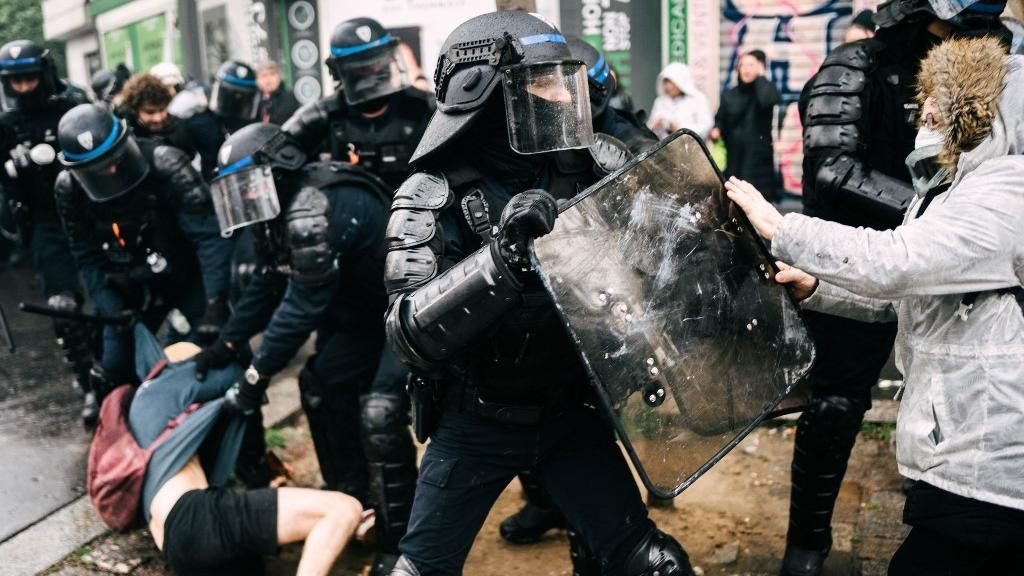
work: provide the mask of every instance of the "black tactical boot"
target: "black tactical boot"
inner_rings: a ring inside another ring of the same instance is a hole
[[[798,422],[792,466],[792,482],[789,525],[786,550],[784,555],[780,576],[819,576],[832,545],[831,520],[835,504],[847,466],[848,460],[864,415],[864,407],[848,398],[837,396],[828,396],[814,399],[814,404],[802,414]]]
[[[500,533],[503,539],[512,544],[523,544],[537,541],[549,530],[557,528],[566,528],[567,524],[562,514],[557,509],[532,472],[521,472],[519,476],[526,504],[516,513],[504,520],[500,526]]]

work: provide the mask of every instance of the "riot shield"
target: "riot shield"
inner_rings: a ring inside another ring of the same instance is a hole
[[[815,352],[797,307],[785,288],[773,282],[774,266],[767,249],[752,231],[743,213],[727,199],[721,177],[702,142],[691,132],[679,132],[576,197],[560,214],[553,232],[534,241],[532,258],[568,328],[620,438],[648,489],[663,498],[677,495],[737,444],[750,430],[771,413],[809,369]]]

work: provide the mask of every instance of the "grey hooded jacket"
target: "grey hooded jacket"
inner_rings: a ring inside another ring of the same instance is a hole
[[[992,97],[991,133],[974,149],[955,156],[955,175],[950,189],[936,198],[920,218],[920,197],[910,207],[903,225],[889,232],[852,228],[795,214],[785,215],[771,247],[777,258],[817,276],[822,283],[804,307],[867,321],[898,321],[897,365],[905,377],[905,389],[897,421],[897,458],[901,474],[962,496],[1017,509],[1024,509],[1024,315],[1013,296],[991,291],[1024,284],[1024,155],[1024,111],[1024,57],[1012,56],[1005,59],[1005,78]],[[967,314],[960,308],[965,294],[984,291]]]

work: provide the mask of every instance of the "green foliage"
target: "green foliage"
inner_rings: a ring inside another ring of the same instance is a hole
[[[0,43],[21,39],[28,39],[41,44],[49,48],[56,64],[58,72],[62,77],[66,74],[64,44],[60,42],[45,41],[43,35],[42,1],[38,0],[0,0],[0,20],[3,24],[1,28]]]
[[[280,430],[275,428],[269,428],[265,430],[265,443],[268,448],[277,449],[285,449],[286,443],[284,436]]]
[[[864,422],[861,427],[861,434],[867,437],[886,442],[891,442],[895,433],[895,424],[889,423],[876,423]]]

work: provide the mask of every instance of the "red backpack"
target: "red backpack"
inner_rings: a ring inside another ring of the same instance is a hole
[[[183,422],[188,415],[198,409],[199,404],[192,404],[174,420],[169,421],[164,431],[145,449],[139,446],[131,432],[128,421],[129,410],[137,388],[127,384],[118,387],[106,396],[102,404],[97,427],[89,450],[87,477],[87,492],[103,521],[115,531],[124,532],[133,527],[140,518],[141,495],[146,471],[151,456],[173,429]],[[162,359],[151,370],[147,380],[154,378],[167,364],[167,359]]]

